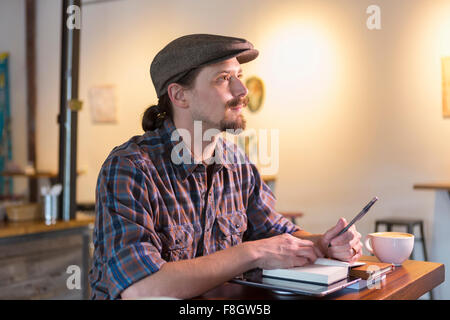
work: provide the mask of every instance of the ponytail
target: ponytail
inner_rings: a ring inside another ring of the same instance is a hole
[[[159,98],[158,104],[148,107],[144,113],[142,120],[142,127],[144,131],[152,131],[156,129],[161,127],[163,123],[166,118],[172,118],[172,111],[171,107],[170,100],[167,93]]]

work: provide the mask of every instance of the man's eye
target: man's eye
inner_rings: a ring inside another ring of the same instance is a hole
[[[220,77],[216,80],[219,82],[229,81],[227,80],[229,80],[229,76],[227,75],[221,75],[223,76],[218,76]]]

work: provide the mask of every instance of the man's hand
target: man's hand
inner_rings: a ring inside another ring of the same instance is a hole
[[[300,239],[287,233],[276,236],[251,242],[258,255],[257,267],[264,269],[289,268],[291,267],[302,266],[313,262],[319,257],[323,257],[322,252],[316,247],[312,241]]]
[[[327,257],[349,262],[355,262],[362,256],[362,251],[361,234],[356,231],[355,225],[352,225],[347,232],[337,237],[337,234],[348,224],[344,218],[340,218],[336,225],[320,237],[318,244],[322,252],[323,252]],[[327,246],[331,243],[331,247]]]
[[[317,256],[323,256],[312,241],[299,239],[289,234],[283,234],[274,237],[252,241],[247,241],[235,246],[206,255],[190,259],[174,261],[164,263],[158,271],[132,284],[121,293],[121,299],[133,299],[144,297],[166,296],[184,299],[188,299],[199,295],[247,271],[258,267],[264,269],[285,268],[304,265],[316,260]]]

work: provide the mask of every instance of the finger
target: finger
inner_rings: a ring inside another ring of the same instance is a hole
[[[361,253],[362,255],[362,250],[363,246],[361,242],[360,242],[353,247],[356,252],[356,254],[360,254]]]
[[[327,231],[323,236],[323,240],[324,239],[326,243],[330,243],[331,240],[336,237],[339,232],[347,225],[347,220],[346,222],[345,218],[340,218],[335,226]]]
[[[361,235],[358,233],[347,236],[350,238],[342,241],[343,242],[338,242],[334,245],[337,247],[341,246],[345,246],[347,244],[351,246],[349,247],[354,247],[359,243],[361,239]]]
[[[358,261],[362,255],[362,250],[361,250],[355,255],[354,255],[350,261],[352,263]]]
[[[314,248],[316,255],[319,259],[319,257],[321,258],[325,257],[324,256],[323,252],[321,251],[319,247],[315,246],[312,248]]]
[[[343,253],[342,254],[342,260],[345,261],[351,261],[351,260],[354,256],[355,255],[355,251],[352,247],[351,249]]]
[[[361,234],[356,231],[356,229],[351,230],[351,227],[348,231],[341,235],[335,238],[331,241],[331,245],[334,246],[338,246],[343,245],[347,243],[356,244],[361,238]]]
[[[352,246],[348,243],[343,245],[338,246],[334,246],[334,245],[330,248],[330,252],[333,254],[339,254],[349,252],[352,248]]]
[[[338,256],[342,258],[347,258],[356,254],[360,252],[362,252],[362,244],[359,240],[357,243],[353,244],[348,244],[340,246],[332,246],[330,249],[330,254],[333,256]]]
[[[284,233],[284,234],[277,236],[284,238],[287,242],[292,244],[292,243],[296,244],[300,246],[311,246],[311,247],[315,245],[312,241],[299,238],[288,233]]]
[[[298,256],[305,257],[312,263],[317,259],[317,256],[313,247],[301,247],[296,251],[296,255]]]
[[[354,247],[360,244],[361,242],[361,237],[362,237],[360,233],[358,232],[357,231],[354,235],[354,237],[350,242],[350,244]]]
[[[363,246],[361,242],[358,242],[357,244],[353,246],[353,256],[351,258],[351,262],[357,261],[362,255],[362,248]]]
[[[306,265],[310,263],[308,259],[303,257],[293,257],[293,267],[302,266]]]
[[[311,262],[314,262],[320,255],[315,247],[302,247],[297,251],[297,255],[303,255],[308,258]]]
[[[348,243],[353,240],[354,236],[355,235],[348,231],[343,234],[339,236],[332,239],[331,244],[333,246],[337,246],[342,245]]]
[[[355,261],[358,259],[362,256],[362,250],[363,246],[361,242],[359,240],[357,243],[353,245],[347,244],[340,246],[332,246],[329,250],[329,256],[336,259],[344,261]]]
[[[274,268],[289,268],[307,265],[308,264],[310,263],[308,259],[305,257],[291,256],[287,258],[282,260],[280,265],[278,265]]]
[[[336,259],[344,261],[348,261],[352,259],[352,258],[355,254],[355,252],[352,247],[351,247],[347,245],[346,246],[336,247],[331,247],[330,249],[330,253],[331,257]]]
[[[295,239],[295,243],[300,246],[305,247],[311,247],[315,246],[315,243],[309,240],[306,240],[294,237]]]

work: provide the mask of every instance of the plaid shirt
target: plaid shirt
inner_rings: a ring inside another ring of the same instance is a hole
[[[301,229],[279,214],[274,209],[275,200],[272,192],[262,180],[256,168],[236,145],[222,138],[218,139],[214,155],[214,165],[210,190],[207,194],[207,167],[202,163],[196,163],[189,154],[190,161],[179,162],[184,153],[173,148],[184,144],[171,120],[166,120],[161,128],[132,138],[122,145],[114,148],[104,163],[99,174],[96,191],[96,219],[93,239],[95,248],[92,268],[89,275],[93,299],[118,299],[122,291],[132,284],[158,271],[164,263],[213,253],[248,240],[255,240],[288,232],[292,233]]]

